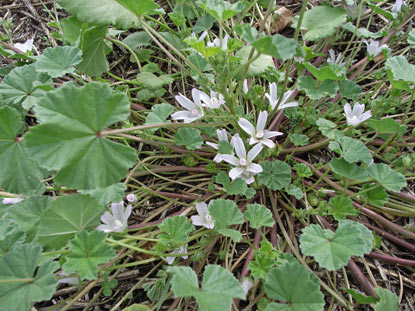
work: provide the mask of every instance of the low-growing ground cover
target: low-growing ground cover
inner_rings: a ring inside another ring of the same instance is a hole
[[[179,0],[175,1],[133,0],[62,0],[50,2],[24,0],[1,3],[0,158],[0,310],[203,310],[317,311],[322,310],[413,310],[415,251],[413,180],[415,168],[414,146],[415,42],[413,1],[272,1]]]

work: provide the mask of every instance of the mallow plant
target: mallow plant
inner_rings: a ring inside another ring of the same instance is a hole
[[[314,311],[327,310],[400,310],[412,300],[413,224],[415,196],[410,191],[414,177],[413,136],[415,85],[413,58],[415,32],[409,28],[413,2],[346,1],[316,3],[306,0],[288,9],[272,1],[179,0],[164,3],[152,0],[58,0],[56,4],[43,4],[51,19],[52,34],[58,45],[45,48],[44,38],[29,39],[23,45],[2,34],[0,52],[10,63],[0,71],[0,196],[0,310],[68,310],[83,298],[83,311],[102,307],[111,310],[266,310]],[[287,17],[289,21],[280,29],[279,22]],[[40,55],[32,54],[33,44]]]

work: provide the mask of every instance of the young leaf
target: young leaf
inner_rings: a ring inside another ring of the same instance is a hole
[[[64,271],[68,275],[76,271],[78,272],[79,276],[82,280],[90,280],[97,279],[98,273],[98,265],[105,263],[115,256],[115,252],[109,245],[105,244],[106,234],[100,231],[95,230],[90,232],[84,231],[77,233],[74,238],[70,241],[69,246],[70,254],[66,256],[66,261],[63,266]]]
[[[383,207],[386,202],[387,202],[389,198],[387,193],[382,186],[380,186],[373,188],[373,186],[369,184],[365,184],[362,188],[361,195],[368,200],[371,205],[378,207]],[[369,190],[366,189],[371,189]]]
[[[308,271],[299,262],[291,262],[269,271],[265,278],[265,283],[264,285],[267,296],[273,299],[287,301],[289,304],[282,304],[273,302],[267,306],[266,311],[275,311],[279,310],[290,311],[324,311],[324,297],[320,290],[319,291],[320,285],[319,280],[315,277],[313,273]]]
[[[196,3],[219,21],[224,21],[228,19],[241,12],[246,6],[241,2],[237,2],[233,4],[223,0],[198,0]]]
[[[173,113],[174,109],[172,105],[164,103],[160,104],[157,104],[151,107],[152,111],[147,115],[145,124],[153,124],[170,122],[171,121],[166,121],[169,116]],[[157,129],[155,128],[151,131],[156,131]]]
[[[341,26],[342,24],[346,22],[347,12],[342,8],[335,8],[327,6],[317,6],[305,12],[301,26],[301,29],[308,31],[304,36],[304,40],[309,40],[313,41],[324,38],[331,35],[335,33],[337,27]]]
[[[177,132],[174,136],[175,140],[175,143],[180,146],[185,146],[189,150],[195,150],[195,149],[203,144],[203,140],[200,134],[201,134],[200,130],[199,130],[195,128],[179,128]]]
[[[258,175],[259,181],[269,188],[273,190],[281,190],[290,183],[291,179],[291,170],[289,165],[279,160],[275,160],[271,162],[269,161],[265,161],[261,163],[262,169],[263,167],[263,172]]]
[[[81,50],[75,47],[65,46],[57,46],[59,47],[49,48],[45,49],[41,55],[36,58],[35,66],[37,71],[46,73],[53,77],[59,77],[64,75],[68,73],[72,73],[75,69],[74,66],[78,65],[82,60],[82,54]]]
[[[72,45],[76,45],[77,41],[78,41],[81,34],[83,23],[78,20],[75,16],[69,16],[71,17],[61,19],[60,22],[61,28],[62,26],[63,37],[66,41]]]
[[[114,91],[106,84],[92,82],[80,88],[71,86],[63,87],[47,94],[37,108],[37,114],[41,124],[30,128],[25,137],[24,143],[31,156],[44,168],[58,170],[55,180],[59,184],[81,189],[93,189],[99,187],[105,187],[118,182],[136,161],[136,153],[134,149],[111,141],[101,136],[101,131],[113,123],[121,121],[127,118],[129,114],[129,102],[125,95]],[[54,133],[53,137],[50,133]]]
[[[41,218],[39,223],[38,234],[39,241],[44,245],[49,247],[58,249],[65,246],[66,242],[74,236],[76,232],[81,232],[85,230],[94,230],[100,223],[100,217],[104,211],[104,207],[99,205],[95,198],[86,195],[74,194],[69,196],[59,197],[53,201],[50,207],[46,209]]]
[[[370,176],[388,190],[395,192],[401,191],[407,184],[405,178],[401,173],[393,171],[389,166],[383,163],[375,163],[368,167],[367,169]]]
[[[309,139],[306,135],[298,134],[293,134],[289,136],[290,141],[296,146],[304,146],[308,144],[309,140]]]
[[[124,29],[128,29],[138,24],[137,16],[118,2],[113,0],[59,0],[58,2],[65,10],[74,15],[81,21],[94,25],[103,25],[112,24],[118,28]]]
[[[34,63],[30,65],[27,65],[13,69],[3,80],[0,84],[0,90],[5,104],[12,106],[20,111],[22,107],[27,110],[36,105],[41,97],[46,93],[43,89],[38,87],[41,85],[53,86],[50,76],[44,73],[37,72]]]
[[[253,196],[252,192],[254,191],[253,189],[248,187],[243,179],[239,178],[238,178],[231,182],[231,181],[227,173],[220,171],[215,178],[215,182],[221,184],[225,190],[228,195],[243,195],[247,197],[247,198],[251,198]]]
[[[102,27],[93,27],[86,30],[82,33],[80,42],[79,47],[82,51],[83,61],[78,65],[79,69],[85,73],[90,76],[99,76],[103,73],[109,71],[109,64],[106,56],[108,48],[104,41],[104,36],[106,35],[108,27],[104,26]]]
[[[99,204],[103,205],[107,204],[111,202],[118,202],[122,201],[127,187],[124,183],[117,183],[104,188],[99,188],[88,190],[78,190],[79,193],[84,194],[88,194],[93,197],[97,200]]]
[[[346,68],[343,66],[334,65],[326,66],[321,66],[318,68],[315,67],[311,64],[307,62],[303,64],[313,75],[316,79],[320,81],[331,80],[345,80]]]
[[[362,92],[362,91],[359,85],[353,81],[349,80],[340,80],[338,83],[340,92],[343,97],[355,100],[359,97]]]
[[[0,280],[3,280],[0,284],[0,310],[15,311],[23,311],[30,310],[32,303],[50,299],[55,291],[58,283],[53,273],[59,268],[58,263],[48,260],[39,265],[41,258],[41,253],[42,249],[39,245],[29,244],[23,244],[15,247],[8,253],[0,258]],[[10,279],[10,283],[6,282]]]
[[[146,88],[151,89],[149,90],[155,91],[163,87],[164,85],[169,84],[173,82],[173,78],[170,77],[172,76],[166,75],[157,76],[152,73],[148,72],[142,72],[137,75],[136,80],[140,83]]]
[[[170,217],[164,220],[159,226],[162,233],[157,236],[161,241],[162,244],[167,245],[169,244],[174,245],[179,245],[187,243],[188,236],[191,231],[195,230],[195,228],[192,224],[188,222],[186,216],[173,216],[175,217]]]
[[[273,227],[274,223],[274,219],[273,219],[271,211],[264,206],[259,204],[248,204],[247,209],[244,214],[245,218],[250,221],[250,227],[257,229],[262,226],[269,227]]]
[[[358,214],[352,203],[353,203],[351,199],[347,197],[341,195],[337,195],[337,196],[330,198],[329,203],[332,206],[329,210],[329,214],[333,215],[333,216],[337,221],[346,219],[346,216],[350,215],[355,216],[359,215]]]
[[[397,295],[386,289],[379,287],[378,287],[374,289],[380,298],[380,299],[374,306],[374,310],[377,311],[398,311],[400,310],[399,303],[399,299]]]
[[[336,129],[336,124],[330,121],[323,118],[319,118],[316,123],[316,124],[323,135],[330,139],[337,139],[340,137],[344,136],[343,132],[340,131]]]
[[[203,273],[202,288],[199,289],[196,273],[189,267],[169,267],[167,271],[173,274],[172,283],[172,289],[176,297],[195,297],[200,311],[218,311],[216,310],[230,311],[233,298],[245,299],[245,295],[241,286],[237,279],[232,274],[232,273],[218,265],[208,265]]]
[[[372,296],[368,296],[364,295],[353,289],[343,289],[347,292],[360,304],[368,304],[375,303],[380,299],[376,299],[378,298]]]
[[[341,145],[337,146],[340,147],[340,155],[349,163],[362,162],[367,164],[371,163],[373,159],[369,150],[364,143],[359,140],[348,137],[341,137],[336,141]],[[328,146],[332,151],[336,149],[332,149],[335,145]]]
[[[17,111],[7,106],[0,109],[0,188],[12,193],[18,194],[31,192],[38,189],[42,186],[41,180],[45,173],[39,167],[37,163],[33,161],[31,156],[23,146],[21,141],[17,136],[23,129],[23,122]]]
[[[277,34],[272,36],[264,36],[258,39],[251,43],[253,47],[254,47],[262,54],[270,55],[279,59],[284,60],[292,59],[295,56],[302,56],[302,48],[296,40],[282,36],[282,35]]]
[[[298,200],[302,199],[304,196],[304,194],[302,190],[298,187],[292,184],[290,184],[284,188],[287,193],[288,194],[293,196]]]
[[[250,63],[246,77],[248,78],[251,77],[255,76],[260,75],[266,72],[267,68],[274,65],[273,61],[271,56],[267,55],[260,55],[256,60],[251,63]],[[235,53],[235,56],[241,58],[240,64],[243,66],[248,62],[249,57],[251,49],[251,47],[247,46],[245,46]]]
[[[239,242],[241,240],[242,236],[240,232],[229,228],[228,227],[235,224],[242,224],[244,221],[243,215],[236,205],[236,203],[230,200],[220,199],[212,200],[209,207],[209,212],[215,222],[215,230],[225,236],[231,237],[235,242]]]
[[[335,97],[339,88],[338,83],[332,80],[326,80],[320,83],[316,80],[309,76],[302,76],[299,80],[298,89],[305,92],[308,97],[313,100],[317,100],[327,96],[331,98]]]
[[[339,222],[338,229],[334,232],[328,229],[323,229],[318,225],[313,224],[306,227],[302,230],[302,234],[300,240],[300,247],[304,255],[313,256],[320,266],[332,271],[339,269],[347,264],[351,256],[363,256],[371,251],[373,238],[371,231],[361,224],[350,220],[344,220]]]
[[[329,164],[334,173],[335,173],[352,180],[364,180],[368,179],[368,175],[367,170],[363,169],[355,164],[354,163],[350,163],[343,159],[333,158],[330,162]]]

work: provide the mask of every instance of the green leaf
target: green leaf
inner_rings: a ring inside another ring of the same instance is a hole
[[[6,105],[11,105],[20,111],[22,108],[28,110],[37,104],[42,96],[46,93],[43,89],[38,87],[42,85],[53,86],[50,76],[44,73],[37,72],[34,63],[30,65],[27,65],[13,69],[3,80],[0,84],[0,92]]]
[[[346,216],[356,216],[359,214],[358,213],[354,207],[351,199],[342,195],[338,195],[329,199],[329,204],[331,207],[329,210],[329,214],[333,215],[334,218],[338,221],[346,219]]]
[[[284,188],[287,193],[288,194],[293,196],[298,200],[302,199],[304,196],[304,194],[302,190],[298,187],[292,184],[289,185]]]
[[[393,171],[389,166],[383,163],[375,163],[368,167],[367,169],[370,176],[388,190],[395,192],[401,191],[407,184],[405,178],[401,173]]]
[[[191,232],[196,229],[191,223],[187,222],[187,217],[183,216],[173,216],[175,217],[170,217],[164,220],[159,226],[159,229],[163,232],[157,236],[163,245],[169,245],[167,244],[176,245],[181,245],[187,243],[190,231]]]
[[[415,29],[412,29],[409,33],[408,35],[407,42],[411,48],[415,48]]]
[[[265,278],[266,274],[276,265],[282,264],[286,263],[286,261],[282,263],[278,260],[279,252],[274,248],[270,242],[266,240],[261,240],[260,247],[254,250],[254,256],[253,260],[249,263],[248,268],[251,272],[252,276],[256,279],[261,278]]]
[[[135,304],[135,303],[123,309],[122,311],[148,311],[151,309],[147,306],[142,304]]]
[[[304,40],[309,40],[313,41],[327,37],[335,33],[337,27],[341,26],[342,24],[346,22],[347,13],[345,9],[340,8],[336,8],[325,6],[316,6],[310,10],[306,11],[303,17],[303,20],[301,25],[301,29],[308,31],[304,36]],[[297,22],[294,20],[294,24],[296,27]]]
[[[287,38],[281,35],[277,34],[272,36],[264,36],[258,39],[251,43],[253,47],[254,47],[262,54],[270,55],[279,59],[284,60],[292,59],[295,56],[302,56],[302,49],[300,44],[295,40],[291,38]]]
[[[360,304],[367,304],[376,303],[379,299],[375,298],[377,297],[370,296],[366,296],[353,289],[343,289],[347,292]]]
[[[390,133],[403,134],[407,131],[407,126],[399,124],[398,122],[391,118],[387,118],[385,119],[379,120],[371,119],[366,122],[366,124],[380,134]]]
[[[104,37],[107,32],[107,25],[102,27],[95,27],[88,29],[82,34],[80,43],[79,47],[82,51],[83,61],[78,65],[79,69],[85,73],[90,76],[99,76],[103,73],[109,71],[109,64],[106,56],[108,47],[106,45],[104,41]]]
[[[77,233],[74,238],[70,241],[69,246],[70,254],[66,256],[66,261],[63,265],[64,272],[68,275],[77,271],[81,280],[90,280],[97,279],[98,275],[98,265],[105,263],[116,255],[114,250],[109,245],[105,244],[106,234],[103,232],[94,230],[90,232],[84,231]]]
[[[138,25],[138,20],[136,15],[116,1],[112,0],[59,0],[58,2],[65,10],[74,15],[81,21],[94,25],[103,25],[112,24],[118,28],[127,29]]]
[[[331,80],[345,80],[346,69],[344,66],[334,65],[325,66],[321,66],[318,68],[315,67],[311,64],[307,62],[303,64],[313,75],[316,79],[320,81]]]
[[[152,73],[148,72],[142,72],[137,75],[137,76],[136,80],[144,86],[144,87],[149,89],[155,91],[167,84],[169,84],[174,81],[173,80],[169,75],[165,75],[157,76]]]
[[[24,144],[30,154],[43,168],[58,170],[55,180],[58,184],[81,189],[92,189],[100,187],[106,187],[119,181],[136,161],[136,153],[134,149],[109,140],[100,135],[101,131],[112,124],[126,119],[129,115],[129,102],[125,94],[114,91],[106,84],[92,82],[82,87],[62,87],[53,92],[49,92],[43,99],[36,109],[38,118],[42,124],[30,128],[25,137]],[[50,133],[54,133],[53,137]]]
[[[127,187],[124,183],[117,183],[104,188],[99,188],[88,190],[78,190],[79,193],[84,194],[88,194],[96,199],[97,199],[98,203],[102,205],[105,205],[111,202],[118,202],[122,201]]]
[[[380,299],[374,306],[374,310],[377,311],[398,311],[400,310],[399,303],[399,299],[397,295],[386,289],[380,287],[376,287],[375,290],[378,295]]]
[[[59,47],[49,48],[45,49],[41,55],[36,58],[35,66],[37,71],[46,73],[53,77],[59,77],[64,75],[68,73],[72,73],[75,69],[74,66],[78,65],[82,61],[81,50],[75,47],[65,46],[57,46]]]
[[[318,118],[316,124],[323,135],[330,139],[337,139],[340,137],[344,136],[343,132],[340,131],[336,129],[336,124],[330,121],[323,118]]]
[[[248,204],[247,209],[244,214],[245,218],[250,221],[250,227],[256,229],[257,229],[262,226],[269,227],[273,227],[274,223],[274,218],[273,220],[272,214],[270,210],[264,206],[260,204]]]
[[[186,128],[179,128],[177,132],[174,136],[175,141],[176,145],[183,146],[187,146],[185,147],[189,150],[195,150],[195,149],[203,144],[203,140],[200,134],[201,134],[200,130],[199,130],[195,128],[190,128],[184,127]]]
[[[72,238],[77,232],[81,232],[85,230],[94,230],[100,223],[100,216],[103,214],[104,210],[103,206],[99,205],[96,199],[86,195],[74,194],[72,195],[63,197],[59,197],[52,202],[50,207],[44,212],[40,220],[38,230],[38,238],[39,242],[48,247],[58,249],[64,246],[68,240]]]
[[[223,0],[197,0],[196,3],[219,21],[224,21],[232,17],[241,12],[246,6],[241,2],[237,2],[233,4]]]
[[[215,182],[221,184],[228,195],[243,195],[249,199],[253,196],[252,191],[255,192],[253,189],[248,187],[243,179],[239,178],[238,178],[231,182],[231,181],[229,177],[225,172],[221,171],[222,172],[219,172],[215,178]]]
[[[257,59],[251,63],[250,63],[247,74],[247,78],[260,75],[266,72],[267,68],[274,65],[273,61],[271,56],[267,55],[260,55],[258,59]],[[241,67],[245,65],[248,61],[251,49],[251,47],[247,46],[246,46],[241,49],[235,53],[235,56],[241,58],[241,64],[240,62]]]
[[[46,261],[39,265],[41,258],[41,253],[42,249],[40,246],[31,244],[23,244],[15,247],[7,254],[0,258],[0,280],[3,280],[0,284],[0,310],[5,311],[25,311],[30,310],[32,303],[45,300],[49,300],[55,292],[58,283],[53,273],[57,270],[59,266],[57,262],[50,261]],[[8,279],[11,283],[6,283]]]
[[[327,96],[331,98],[335,97],[339,88],[338,84],[332,80],[326,80],[320,83],[316,80],[309,76],[302,76],[299,80],[298,89],[305,92],[308,97],[313,100],[317,100]]]
[[[290,183],[291,179],[291,170],[289,165],[284,162],[277,160],[271,161],[262,161],[261,165],[264,171],[258,175],[259,181],[269,188],[273,190],[281,190]]]
[[[340,92],[343,97],[355,100],[361,95],[362,91],[359,85],[353,81],[349,80],[340,80],[338,83]]]
[[[62,35],[64,39],[65,40],[72,45],[78,45],[76,44],[80,37],[83,25],[83,23],[78,20],[75,16],[69,16],[71,17],[61,19],[60,24],[62,28],[63,35]]]
[[[291,142],[296,146],[304,146],[308,144],[309,140],[308,136],[300,134],[293,134],[289,136],[290,142]]]
[[[0,257],[4,256],[7,253],[14,247],[21,245],[25,242],[25,232],[21,231],[19,227],[15,221],[7,218],[2,218],[4,219],[0,219]]]
[[[361,194],[364,198],[368,200],[371,205],[378,207],[383,207],[386,202],[388,202],[389,197],[387,193],[382,186],[380,186],[373,188],[373,185],[368,184],[364,184],[362,188]]]
[[[357,37],[362,38],[371,38],[375,39],[379,38],[383,36],[383,32],[381,30],[374,33],[365,28],[356,28],[350,21],[342,26],[342,28],[347,30],[351,32],[356,34]]]
[[[415,65],[410,64],[404,56],[400,55],[388,58],[385,64],[386,69],[391,72],[394,80],[400,80],[412,83],[415,83]]]
[[[337,139],[340,149],[340,154],[347,162],[352,163],[359,162],[359,161],[367,164],[371,163],[373,159],[369,150],[364,143],[359,140],[348,137],[341,137]],[[333,151],[337,149],[332,149],[336,145],[332,145],[328,147]]]
[[[173,112],[174,110],[173,106],[169,104],[164,103],[162,104],[157,104],[151,107],[151,112],[147,115],[145,124],[153,124],[169,122],[167,119]],[[158,129],[152,129],[154,131]]]
[[[334,173],[335,173],[352,180],[364,180],[368,179],[368,174],[366,170],[360,167],[353,163],[348,163],[346,160],[342,159],[333,158],[330,162],[329,164]]]
[[[198,19],[194,27],[193,28],[193,33],[194,31],[197,35],[198,34],[206,30],[209,30],[213,25],[215,21],[215,18],[214,18],[210,15],[205,14],[198,18]]]
[[[265,311],[324,311],[324,297],[319,289],[320,285],[319,281],[312,272],[310,272],[298,262],[293,262],[291,263],[287,263],[277,268],[270,270],[266,276],[264,286],[267,296],[273,299],[287,301],[289,304],[282,304],[273,302],[266,307]]]
[[[136,15],[141,16],[148,15],[154,13],[155,10],[159,8],[159,5],[154,2],[154,0],[115,0]]]
[[[7,107],[0,108],[0,187],[6,191],[18,194],[31,192],[38,189],[42,186],[41,180],[44,174],[32,157],[22,145],[21,139],[17,136],[23,129],[23,123],[19,114],[14,109]]]
[[[215,230],[225,236],[231,237],[235,242],[239,242],[242,238],[241,232],[228,228],[228,227],[235,224],[242,224],[244,221],[243,215],[236,204],[236,203],[230,200],[221,199],[217,199],[210,202],[209,208],[209,212],[215,222]]]
[[[304,255],[313,256],[320,266],[331,271],[339,269],[347,264],[351,256],[363,256],[371,251],[373,238],[371,231],[361,224],[350,220],[344,220],[339,222],[338,229],[334,232],[328,229],[323,229],[318,225],[313,224],[306,227],[302,230],[302,234],[300,238],[300,247]]]
[[[311,170],[306,164],[302,163],[296,163],[294,166],[294,168],[296,172],[300,178],[307,178],[312,176],[313,174]]]
[[[216,310],[230,311],[233,298],[245,299],[245,295],[241,286],[237,279],[233,276],[231,272],[218,265],[207,265],[203,274],[202,287],[203,288],[199,289],[196,273],[189,267],[168,267],[167,271],[173,274],[172,283],[172,289],[176,297],[195,297],[200,311],[218,311]]]
[[[36,196],[32,196],[14,205],[13,208],[8,211],[8,217],[15,220],[18,224],[21,230],[26,233],[28,241],[32,241],[35,237],[37,233],[38,225],[43,214],[46,209],[48,209],[52,201],[52,198],[48,196],[42,196],[38,195]]]

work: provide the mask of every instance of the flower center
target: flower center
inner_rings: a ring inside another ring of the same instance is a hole
[[[210,222],[212,219],[213,218],[209,215],[211,214],[206,214],[205,218],[206,222]]]
[[[248,163],[246,159],[245,158],[241,158],[239,161],[240,165],[242,166],[246,166]]]
[[[212,105],[217,105],[218,101],[218,99],[214,97],[210,99],[212,100],[211,101]]]
[[[244,170],[243,175],[249,177],[250,173],[249,171],[245,171]]]
[[[114,223],[116,228],[122,228],[123,225],[121,221],[117,219],[114,221]]]
[[[356,121],[358,120],[358,117],[355,115],[353,115],[351,119],[351,120]]]
[[[260,139],[264,137],[264,132],[262,131],[260,131],[256,133],[256,138]]]

